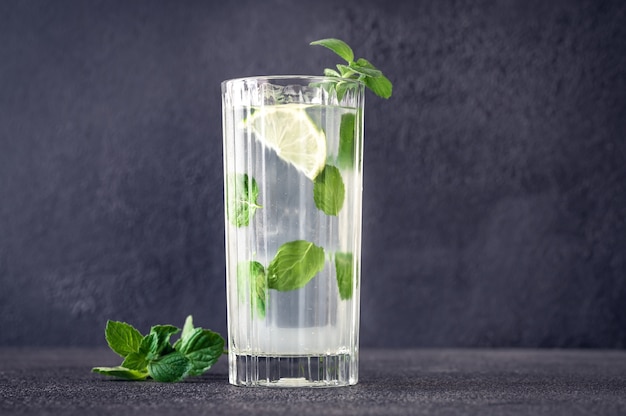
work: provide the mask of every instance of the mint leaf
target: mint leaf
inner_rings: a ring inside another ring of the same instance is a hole
[[[340,132],[339,134],[340,138],[337,159],[337,164],[340,168],[347,169],[351,169],[354,165],[355,147],[354,140],[356,124],[355,123],[356,118],[354,113],[346,113],[342,115],[340,125]]]
[[[138,351],[143,337],[139,331],[129,324],[122,322],[109,320],[106,325],[105,332],[105,337],[108,344],[111,349],[122,357],[126,357],[130,353]]]
[[[155,352],[157,354],[166,354],[172,351],[173,349],[170,343],[170,337],[175,334],[181,331],[180,329],[172,325],[157,325],[152,327],[150,332],[156,335],[156,341],[155,345],[157,349],[151,348],[151,352]]]
[[[348,90],[354,87],[354,83],[342,82],[344,81],[340,81],[335,84],[335,88],[336,96],[338,101],[341,101]]]
[[[121,366],[129,369],[141,371],[145,372],[148,364],[147,354],[140,352],[133,352],[128,355],[124,360]]]
[[[336,70],[326,68],[324,71],[324,75],[328,77],[339,77],[341,76],[339,72],[335,71]]]
[[[350,69],[350,67],[343,64],[337,64],[336,66],[342,78],[348,78],[352,75],[356,73]]]
[[[192,368],[188,371],[189,375],[200,375],[211,367],[219,358],[223,354],[225,341],[219,334],[212,331],[193,327],[192,316],[187,316],[181,337],[174,345],[175,349],[184,355],[191,362]]]
[[[180,352],[175,351],[151,361],[148,365],[148,372],[150,376],[157,381],[166,382],[174,382],[182,380],[188,373],[192,366],[191,362]]]
[[[190,336],[194,329],[192,315],[188,315],[186,319],[183,328],[181,335],[181,339],[185,339]]]
[[[352,253],[344,252],[337,252],[335,255],[335,263],[336,275],[340,298],[343,300],[347,300],[352,297],[353,289],[352,283],[353,279],[353,257]]]
[[[192,315],[188,315],[186,319],[183,328],[180,338],[179,338],[172,347],[176,350],[178,350],[181,343],[185,340],[189,338],[194,331],[195,329],[193,323],[193,319]]]
[[[145,380],[148,376],[147,372],[138,371],[126,368],[122,366],[117,366],[115,367],[95,367],[91,370],[93,372],[109,376],[113,376],[129,380]]]
[[[354,59],[354,55],[352,49],[344,41],[334,38],[328,38],[315,41],[310,43],[310,45],[318,45],[323,46],[331,50],[348,62],[352,62]]]
[[[313,189],[315,206],[328,215],[337,216],[343,205],[345,197],[345,187],[339,169],[331,165],[326,165],[324,169],[319,173],[315,179]]]
[[[189,375],[200,375],[212,367],[223,353],[225,341],[220,335],[212,331],[200,328],[195,328],[189,335],[181,339],[181,342],[176,349],[185,356],[191,364],[191,369],[188,371]]]
[[[181,330],[173,325],[157,325],[152,327],[149,334],[144,337],[141,344],[139,352],[145,354],[147,359],[150,361],[157,358],[161,355],[167,354],[174,350],[170,344],[170,336],[177,333]]]
[[[366,69],[380,72],[380,75],[375,77],[364,77],[362,80],[365,84],[371,90],[377,95],[382,98],[387,99],[391,97],[393,88],[392,84],[388,78],[386,77],[372,64],[364,58],[361,58],[357,60],[356,64],[363,69]]]
[[[230,222],[237,227],[248,226],[257,208],[263,208],[258,204],[257,200],[259,193],[259,189],[256,180],[246,174],[230,174],[228,178],[227,196],[227,215]]]
[[[370,65],[364,65],[363,62],[364,60],[368,64],[370,63],[361,58],[356,62],[351,62],[348,67],[353,71],[359,74],[368,76],[369,77],[374,77],[374,78],[382,76],[382,72],[379,70],[374,68]]]
[[[384,76],[374,78],[364,78],[363,81],[367,87],[375,93],[379,97],[387,99],[391,97],[392,93],[392,82]]]
[[[250,297],[250,301],[256,310],[259,317],[261,318],[265,317],[266,307],[266,286],[267,286],[264,266],[258,262],[254,261],[247,261],[241,262],[237,265],[237,276],[239,297],[242,302],[246,301],[246,296]],[[245,287],[249,287],[249,291],[247,295],[244,290]]]
[[[295,290],[302,287],[312,279],[317,273],[323,269],[325,261],[324,254],[324,249],[304,240],[291,241],[280,246],[274,258],[269,265],[267,270],[268,282],[268,288],[283,291]]]

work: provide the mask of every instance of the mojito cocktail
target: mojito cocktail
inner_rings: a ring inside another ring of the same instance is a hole
[[[358,377],[358,345],[361,236],[363,105],[364,89],[359,81],[344,80],[340,89],[336,87],[337,81],[328,77],[282,77],[244,78],[222,83],[224,144],[226,255],[228,303],[228,345],[231,383],[236,385],[299,386],[337,386],[356,384]]]

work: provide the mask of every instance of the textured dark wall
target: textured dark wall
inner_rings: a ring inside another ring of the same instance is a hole
[[[329,51],[307,46],[311,40],[333,36],[347,40],[361,56],[371,58],[395,83],[394,97],[387,102],[368,95],[366,120],[362,318],[362,346],[467,346],[626,347],[626,3],[598,1],[317,1],[32,1],[3,0],[0,11],[0,345],[101,345],[105,319],[129,320],[144,331],[154,323],[180,323],[191,312],[199,325],[226,332],[224,273],[220,81],[232,77],[266,74],[317,74],[336,61]]]

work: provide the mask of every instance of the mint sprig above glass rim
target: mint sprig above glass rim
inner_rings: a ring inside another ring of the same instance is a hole
[[[391,81],[377,68],[370,62],[364,58],[359,58],[355,60],[355,56],[351,47],[345,42],[336,38],[327,38],[311,42],[310,45],[316,45],[325,47],[329,49],[345,60],[347,64],[337,64],[335,69],[327,68],[323,71],[325,76],[337,79],[332,87],[336,90],[337,98],[340,100],[348,89],[352,88],[353,84],[349,82],[342,82],[342,80],[357,80],[361,82],[379,97],[387,99],[391,97],[393,88]]]

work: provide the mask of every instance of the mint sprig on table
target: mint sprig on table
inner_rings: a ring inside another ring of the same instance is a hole
[[[171,336],[178,333],[181,329],[171,325],[159,325],[153,326],[148,334],[144,336],[135,328],[127,323],[108,320],[105,331],[105,337],[110,348],[124,359],[120,366],[112,367],[94,367],[92,371],[98,373],[130,380],[144,380],[149,378],[163,382],[174,382],[179,381],[187,377],[200,375],[211,368],[224,352],[224,340],[219,334],[209,330],[194,326],[191,314],[186,320],[180,338],[172,345],[170,341]]]
[[[387,99],[391,97],[392,93],[392,84],[388,78],[384,76],[382,72],[367,60],[363,58],[355,59],[354,53],[351,47],[342,40],[334,38],[328,38],[311,42],[310,45],[316,45],[323,46],[331,50],[346,61],[347,65],[341,64],[336,65],[337,70],[326,68],[323,74],[328,77],[338,78],[334,85],[339,101],[352,85],[352,83],[342,82],[342,79],[348,79],[361,81],[372,91],[378,96]]]

